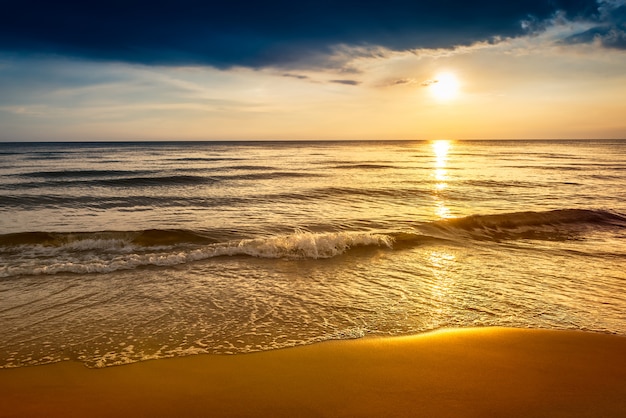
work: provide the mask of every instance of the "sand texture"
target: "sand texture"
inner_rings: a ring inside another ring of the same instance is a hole
[[[43,366],[0,370],[0,417],[52,416],[67,417],[111,417],[130,416],[153,417],[356,417],[626,417],[626,337],[578,332],[482,328],[478,329],[440,331],[417,336],[328,342],[304,347],[235,356],[204,355],[144,362],[102,369],[87,369],[81,363],[67,362]]]

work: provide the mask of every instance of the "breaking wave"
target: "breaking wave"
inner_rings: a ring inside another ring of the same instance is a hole
[[[216,243],[204,235],[189,231],[164,231],[154,230],[138,232],[109,232],[74,234],[32,233],[4,235],[0,239],[1,255],[20,254],[19,263],[8,262],[4,266],[0,265],[0,277],[65,273],[103,273],[132,269],[143,266],[172,266],[222,256],[248,256],[264,258],[313,259],[330,258],[344,253],[352,247],[377,246],[391,247],[393,239],[386,235],[362,232],[315,233],[300,231],[287,235],[263,238],[236,240]]]
[[[304,259],[323,259],[337,256],[357,247],[372,247],[400,249],[433,243],[451,242],[461,246],[469,240],[498,242],[502,240],[527,239],[550,240],[564,240],[575,239],[586,232],[604,228],[626,229],[626,217],[613,212],[575,209],[564,209],[541,212],[519,212],[489,215],[477,215],[417,224],[410,230],[380,232],[362,231],[322,232],[296,231],[290,234],[242,239],[235,239],[222,231],[160,230],[85,232],[81,233],[29,232],[0,235],[0,277],[65,273],[105,273],[147,266],[173,266],[222,256],[247,256],[263,258]]]

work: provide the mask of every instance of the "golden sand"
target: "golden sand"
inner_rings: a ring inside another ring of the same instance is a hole
[[[303,347],[243,355],[205,355],[145,362],[102,369],[88,369],[78,363],[66,362],[43,366],[0,370],[0,416],[119,417],[125,416],[166,417],[359,417],[626,417],[626,337],[577,332],[485,328],[478,329],[439,331],[418,336],[329,342]]]

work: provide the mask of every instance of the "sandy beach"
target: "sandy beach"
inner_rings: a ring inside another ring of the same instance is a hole
[[[0,370],[0,417],[50,416],[151,416],[266,416],[303,417],[324,416],[527,417],[624,417],[626,411],[626,337],[581,332],[482,328],[458,330],[444,330],[416,336],[336,341],[288,349],[233,356],[204,355],[145,362],[101,369],[89,369],[77,362],[65,362],[42,366]]]

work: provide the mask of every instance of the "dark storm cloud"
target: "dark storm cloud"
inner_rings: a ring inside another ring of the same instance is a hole
[[[0,25],[0,51],[22,54],[52,54],[90,59],[119,61],[152,65],[207,65],[223,68],[235,66],[295,68],[299,66],[324,65],[323,57],[330,55],[337,45],[362,46],[380,46],[395,50],[455,46],[502,37],[515,36],[524,33],[521,22],[530,19],[540,21],[548,19],[561,9],[570,18],[593,16],[599,12],[595,0],[533,0],[518,2],[498,0],[467,1],[457,0],[422,1],[416,0],[359,1],[319,0],[314,2],[278,1],[197,1],[189,0],[167,1],[34,1],[22,0],[4,3]]]

